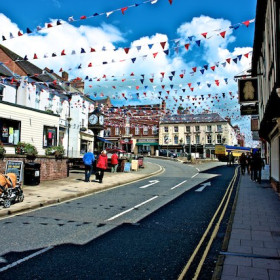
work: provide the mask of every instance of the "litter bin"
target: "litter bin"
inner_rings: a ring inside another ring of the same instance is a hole
[[[40,168],[41,164],[39,163],[31,162],[29,163],[25,163],[24,170],[24,185],[28,185],[32,186],[39,185],[40,183]]]

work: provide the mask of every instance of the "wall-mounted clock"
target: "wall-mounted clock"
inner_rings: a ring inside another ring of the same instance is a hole
[[[89,123],[93,125],[97,123],[98,119],[98,117],[94,114],[93,114],[89,116]]]

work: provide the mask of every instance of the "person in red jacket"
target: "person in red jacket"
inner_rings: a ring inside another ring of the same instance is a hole
[[[96,177],[97,181],[98,179],[101,184],[104,176],[104,172],[108,167],[108,163],[107,154],[105,150],[103,150],[98,158],[96,166],[97,170]]]
[[[118,156],[116,152],[112,154],[111,159],[111,163],[112,167],[111,168],[111,172],[113,173],[117,172],[118,164]]]

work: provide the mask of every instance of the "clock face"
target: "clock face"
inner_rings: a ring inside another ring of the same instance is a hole
[[[98,117],[96,115],[92,114],[93,115],[90,115],[89,119],[89,123],[92,124],[96,124],[98,120]]]
[[[99,124],[102,125],[104,124],[104,116],[102,115],[100,116],[99,117]]]

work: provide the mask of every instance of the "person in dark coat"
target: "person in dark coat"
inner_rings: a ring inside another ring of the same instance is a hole
[[[244,153],[242,153],[239,159],[239,161],[241,168],[241,172],[243,176],[245,174],[246,164],[246,157]]]
[[[104,172],[108,167],[108,161],[107,154],[105,150],[103,150],[98,158],[96,166],[97,168],[96,177],[97,181],[98,179],[101,184],[104,176]]]
[[[246,164],[247,174],[250,174],[251,170],[250,172],[251,162],[251,155],[252,154],[248,153],[246,155]]]
[[[264,170],[264,162],[262,158],[261,157],[260,153],[259,152],[255,154],[254,163],[254,181],[261,183],[261,174],[263,168]]]

